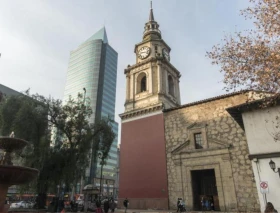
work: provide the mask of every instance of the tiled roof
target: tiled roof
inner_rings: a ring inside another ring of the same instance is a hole
[[[21,95],[21,93],[12,89],[1,84],[0,85],[0,92],[6,95],[6,96],[15,95]]]
[[[273,106],[278,105],[280,104],[280,97],[279,95],[275,95],[275,96],[265,98],[256,100],[254,101],[244,103],[236,106],[230,107],[226,109],[227,111],[235,120],[240,126],[244,131],[244,125],[242,117],[242,113],[250,110],[264,108],[262,107],[269,107]],[[263,103],[267,103],[266,102],[268,103],[264,106],[263,104]]]
[[[230,97],[233,96],[241,94],[252,91],[253,91],[255,90],[241,90],[239,91],[230,93],[222,95],[216,96],[211,98],[205,99],[198,101],[186,104],[176,107],[168,109],[165,109],[164,112],[167,112],[183,108],[192,106],[201,104],[217,100]],[[256,92],[260,92],[262,91],[254,91]]]

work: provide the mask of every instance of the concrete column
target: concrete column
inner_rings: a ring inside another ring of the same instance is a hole
[[[166,85],[165,88],[165,93],[168,94],[169,92],[168,76],[168,74],[167,70],[164,70],[164,78],[163,76],[165,84]]]
[[[130,95],[129,93],[130,99],[133,99],[134,93],[134,88],[133,90],[134,86],[134,75],[131,76],[130,74],[130,82],[129,80],[130,88],[130,93],[129,91]]]
[[[158,93],[161,93],[162,91],[162,74],[161,63],[159,60],[157,63],[158,80]]]
[[[153,67],[151,62],[151,67],[149,75],[149,83],[150,81],[149,85],[150,83],[148,90],[149,88],[149,93],[153,93]]]
[[[130,79],[129,75],[126,75],[126,100],[129,100],[130,98]]]
[[[178,83],[177,79],[173,78],[174,86],[174,96],[176,99],[177,101],[178,99],[178,91],[179,93],[178,88]]]
[[[132,91],[131,89],[132,96],[133,101],[135,98],[135,94],[137,93],[136,88],[137,90],[137,81],[135,77],[135,75],[134,73],[131,77],[133,78],[129,80],[133,81],[132,82]]]
[[[180,82],[178,78],[177,83],[177,99],[179,104],[181,104],[180,91],[179,82]]]

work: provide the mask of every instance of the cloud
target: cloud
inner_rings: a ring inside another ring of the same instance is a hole
[[[118,68],[116,114],[116,120],[120,121],[118,114],[124,112],[125,86],[125,76],[123,72],[127,65],[135,63],[134,44],[141,42],[144,25],[149,15],[149,1],[114,0],[110,1],[85,0],[81,1],[67,0],[50,0],[46,1],[26,0],[1,0],[0,5],[0,51],[3,55],[0,59],[0,83],[20,91],[25,90],[30,87],[32,92],[62,98],[64,89],[70,51],[74,49],[102,27],[105,22],[110,45],[119,53]],[[217,0],[200,0],[192,1],[180,0],[172,1],[154,0],[153,3],[155,19],[159,22],[163,38],[172,49],[171,56],[171,62],[182,74],[180,85],[181,89],[182,104],[225,93],[221,81],[222,77],[218,67],[212,66],[210,62],[205,56],[205,52],[222,39],[224,32],[234,32],[236,24],[240,30],[253,26],[251,22],[244,22],[244,18],[239,16],[239,10],[247,5],[244,0],[231,1]]]

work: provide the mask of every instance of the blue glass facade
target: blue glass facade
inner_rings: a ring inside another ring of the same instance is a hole
[[[64,96],[64,102],[70,97],[68,96],[76,97],[78,93],[84,93],[83,88],[86,88],[86,96],[90,98],[91,102],[90,103],[94,114],[90,117],[90,122],[94,123],[99,118],[110,116],[114,119],[115,113],[116,85],[117,73],[117,64],[118,54],[108,43],[108,41],[105,28],[103,28],[96,33],[83,43],[75,50],[71,51]],[[103,171],[104,178],[109,178],[113,179],[115,176],[117,164],[118,123],[114,122],[113,127],[116,137],[112,145],[107,161],[107,165],[104,166]],[[98,162],[91,161],[90,178],[100,177],[100,166]]]

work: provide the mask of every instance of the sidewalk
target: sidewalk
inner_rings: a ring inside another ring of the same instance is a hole
[[[156,212],[163,213],[172,213],[177,211],[175,210],[162,210],[150,209],[146,210],[138,209],[129,209],[125,212],[130,213],[143,213],[141,212],[146,213],[158,213]],[[124,213],[125,211],[125,209],[118,209],[114,212],[119,213]]]

